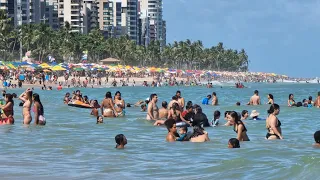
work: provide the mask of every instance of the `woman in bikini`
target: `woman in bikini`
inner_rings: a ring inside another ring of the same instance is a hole
[[[294,99],[294,95],[293,94],[289,94],[288,105],[289,107],[297,105],[296,104]]]
[[[23,124],[30,124],[32,120],[32,117],[30,112],[32,103],[32,96],[33,92],[28,88],[25,92],[20,95],[19,98],[20,99],[24,102],[23,107]]]
[[[34,104],[33,108],[35,123],[35,125],[45,125],[46,123],[46,121],[44,117],[44,109],[42,104],[40,98],[39,94],[35,93],[34,95],[33,93],[33,100]]]
[[[114,104],[112,98],[111,92],[107,92],[105,96],[105,99],[102,101],[101,106],[101,114],[105,117],[112,117],[116,116],[117,118],[118,114],[116,110],[115,111]]]
[[[119,116],[124,116],[125,114],[125,101],[121,98],[121,94],[118,90],[115,94],[115,95],[114,99],[115,109]]]
[[[272,94],[268,94],[267,99],[268,97],[268,102],[265,104],[274,104],[274,98]]]
[[[270,140],[279,139],[283,139],[281,127],[281,123],[277,117],[280,111],[280,108],[278,104],[274,104],[272,105],[271,105],[268,111],[269,116],[268,117],[266,120],[266,127],[268,131],[266,137],[266,139]]]
[[[234,123],[234,130],[237,134],[237,139],[240,141],[250,141],[247,134],[247,130],[245,126],[242,121],[241,121],[237,112],[233,111],[231,113],[230,111],[229,117],[228,115],[229,119],[229,120],[233,125]]]
[[[1,116],[0,124],[14,124],[14,117],[13,119],[14,111],[13,109],[14,105],[13,96],[10,94],[5,94],[5,98],[6,104],[4,105],[0,105],[0,107],[3,111],[3,114]]]

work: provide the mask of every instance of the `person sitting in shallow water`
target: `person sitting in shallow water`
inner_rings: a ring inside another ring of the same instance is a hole
[[[126,137],[122,134],[119,134],[115,136],[115,142],[117,143],[115,148],[120,149],[124,149],[124,147],[127,143],[127,141]]]
[[[231,138],[230,140],[229,138],[228,144],[228,148],[240,148],[240,144],[239,140],[235,138]]]
[[[320,131],[316,131],[314,134],[314,138],[315,142],[314,147],[319,147],[320,149]]]

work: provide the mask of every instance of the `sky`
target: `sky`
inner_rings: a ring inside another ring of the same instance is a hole
[[[320,63],[319,59],[320,27],[320,0],[163,0],[163,17],[167,22],[167,43],[189,39],[194,40],[201,40],[206,48],[222,42],[226,48],[239,49],[237,50],[245,49],[249,57],[250,62],[249,67],[249,71],[258,72],[271,72],[279,74],[285,74],[294,77],[320,77],[320,70],[317,68]]]

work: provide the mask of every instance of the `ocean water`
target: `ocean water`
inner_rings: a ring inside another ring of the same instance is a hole
[[[36,127],[32,125],[28,127],[22,125],[21,107],[18,106],[19,101],[15,99],[15,124],[11,126],[0,126],[0,134],[2,138],[0,145],[0,167],[1,179],[155,179],[315,179],[319,179],[320,155],[320,149],[313,148],[313,133],[320,129],[320,109],[312,108],[292,108],[286,107],[288,94],[293,93],[297,102],[311,95],[315,98],[317,93],[320,89],[318,84],[247,84],[248,88],[238,89],[223,85],[210,89],[203,87],[165,87],[157,88],[135,87],[124,87],[88,89],[81,89],[83,94],[101,101],[108,90],[113,94],[119,89],[126,102],[134,103],[140,99],[145,99],[152,93],[157,93],[159,98],[158,104],[159,108],[162,100],[169,101],[177,90],[181,90],[185,100],[200,104],[203,97],[215,91],[218,96],[220,105],[216,107],[210,106],[202,106],[209,119],[211,119],[215,110],[220,110],[222,113],[227,110],[241,111],[245,109],[249,111],[255,109],[261,113],[260,117],[267,117],[268,104],[254,107],[245,105],[255,89],[259,90],[262,102],[266,104],[266,97],[268,93],[274,94],[275,102],[281,106],[281,111],[279,117],[281,121],[284,140],[269,141],[265,140],[266,131],[265,126],[265,121],[245,121],[250,141],[241,143],[241,149],[227,149],[228,138],[237,137],[232,127],[214,127],[206,128],[212,141],[204,143],[179,142],[171,143],[164,142],[167,132],[164,127],[155,127],[149,122],[145,120],[146,112],[140,112],[140,108],[127,108],[127,116],[123,118],[104,119],[105,124],[99,125],[95,124],[96,119],[90,115],[90,110],[66,106],[62,100],[65,92],[71,92],[76,89],[64,89],[60,91],[43,91],[35,88],[35,92],[39,93],[44,106],[47,125],[43,127]],[[120,133],[124,133],[128,140],[128,144],[124,150],[115,149],[114,136]],[[21,93],[23,89],[15,89],[7,91]],[[234,105],[238,100],[243,104],[239,107]]]

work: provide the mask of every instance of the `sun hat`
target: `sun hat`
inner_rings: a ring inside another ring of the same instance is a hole
[[[255,110],[252,110],[251,114],[250,115],[251,118],[259,116],[260,113]]]

